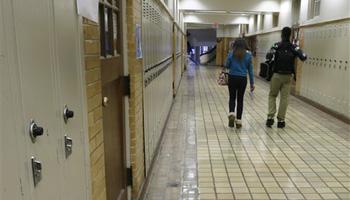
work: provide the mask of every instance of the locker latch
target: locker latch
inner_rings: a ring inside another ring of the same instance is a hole
[[[72,138],[71,138],[66,135],[64,136],[65,148],[65,153],[67,159],[72,153],[73,143]]]
[[[31,157],[32,170],[33,176],[34,186],[36,187],[39,182],[41,181],[42,177],[42,165],[40,161],[38,160],[33,156],[34,157]]]

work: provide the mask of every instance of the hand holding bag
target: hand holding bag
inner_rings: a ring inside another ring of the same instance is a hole
[[[223,70],[219,75],[217,82],[219,85],[224,86],[228,85],[228,74],[227,72]]]

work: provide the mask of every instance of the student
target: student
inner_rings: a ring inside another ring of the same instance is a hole
[[[254,81],[252,61],[252,56],[250,52],[246,50],[247,46],[245,40],[240,38],[236,40],[233,44],[232,49],[232,53],[229,53],[228,57],[226,61],[226,67],[229,68],[228,82],[229,94],[230,95],[229,100],[229,117],[228,115],[229,123],[229,127],[234,127],[236,123],[236,128],[241,128],[242,124],[241,120],[242,116],[243,108],[243,103],[244,95],[247,84],[247,72],[249,72],[250,90],[253,91],[254,89]],[[237,112],[237,117],[235,114],[235,109]],[[236,99],[237,101],[237,109],[236,106]]]
[[[308,58],[299,47],[295,45],[290,42],[291,36],[291,28],[287,27],[283,27],[281,37],[283,41],[274,44],[270,51],[266,56],[266,58],[273,61],[273,74],[271,79],[269,96],[268,101],[268,112],[266,124],[267,127],[271,127],[274,123],[274,118],[276,111],[276,98],[280,92],[280,102],[277,117],[278,121],[277,126],[279,128],[285,128],[285,117],[287,109],[288,104],[288,100],[293,74],[295,79],[295,59],[297,56],[300,60],[304,61]]]

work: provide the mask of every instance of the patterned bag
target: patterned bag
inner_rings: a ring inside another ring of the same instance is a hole
[[[220,75],[219,73],[219,79],[218,77],[217,83],[222,86],[224,86],[228,85],[228,73],[225,71],[221,71]]]

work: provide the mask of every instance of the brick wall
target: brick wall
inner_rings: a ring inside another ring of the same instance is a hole
[[[92,196],[92,200],[106,200],[105,166],[104,155],[103,126],[102,115],[102,108],[101,101],[102,97],[101,76],[100,51],[100,45],[99,26],[95,23],[86,19],[83,19],[84,43],[85,65],[86,90],[88,110],[88,123],[89,143],[91,171]]]
[[[133,178],[132,195],[135,199],[139,194],[143,183],[145,178],[144,159],[144,147],[143,120],[143,66],[142,59],[136,59],[135,31],[136,24],[141,24],[141,17],[142,13],[140,0],[128,0],[126,5],[127,9],[127,33],[128,55],[128,64],[129,68],[131,93],[129,101],[129,119],[130,123],[131,145],[131,162]]]

